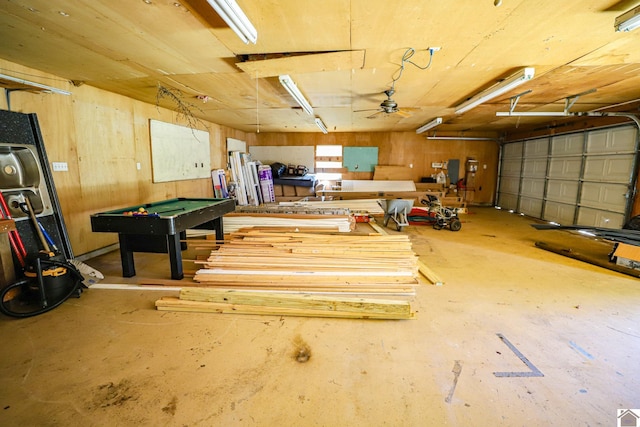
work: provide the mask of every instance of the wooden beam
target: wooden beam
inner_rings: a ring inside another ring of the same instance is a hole
[[[367,319],[381,319],[392,320],[411,319],[415,318],[415,313],[410,311],[408,314],[386,313],[380,313],[364,311],[359,312],[355,311],[342,311],[298,308],[275,306],[263,306],[208,302],[183,300],[173,297],[164,297],[155,303],[157,310],[169,311],[204,312],[236,314],[273,315],[280,316],[284,315],[291,316],[336,318]]]
[[[297,295],[278,293],[262,293],[240,290],[223,290],[207,288],[183,288],[180,293],[180,300],[202,301],[225,304],[295,308],[309,310],[319,310],[345,312],[360,312],[399,315],[405,317],[410,315],[410,305],[408,301],[381,299],[373,299],[346,297],[315,296],[302,294]]]
[[[443,285],[444,283],[440,277],[436,274],[419,259],[417,263],[418,265],[418,271],[428,280],[433,284],[439,286]]]

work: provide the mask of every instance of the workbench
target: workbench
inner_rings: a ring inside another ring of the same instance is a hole
[[[215,230],[217,240],[222,241],[224,237],[222,218],[224,214],[235,210],[235,201],[230,199],[190,198],[175,198],[167,200],[127,207],[91,215],[91,224],[93,232],[113,232],[118,233],[119,238],[123,277],[131,277],[136,275],[133,254],[135,252],[169,253],[172,279],[179,280],[183,278],[182,257],[181,251],[186,248],[186,243],[180,243],[186,239],[186,230],[195,228]]]

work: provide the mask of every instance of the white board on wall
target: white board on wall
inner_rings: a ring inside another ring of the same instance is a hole
[[[264,164],[271,164],[275,162],[279,162],[284,164],[303,165],[307,167],[310,172],[314,172],[315,158],[315,150],[314,146],[250,146],[249,151],[253,161],[258,160]]]
[[[153,183],[203,178],[210,179],[211,166],[209,132],[155,120],[150,120],[151,151],[152,159]]]

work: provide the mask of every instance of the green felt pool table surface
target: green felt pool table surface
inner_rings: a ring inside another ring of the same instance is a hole
[[[157,214],[160,216],[173,216],[201,209],[223,201],[228,199],[190,198],[175,198],[157,202],[141,204],[100,213],[99,215],[121,215],[127,212],[137,212],[140,208],[144,208],[149,214]]]

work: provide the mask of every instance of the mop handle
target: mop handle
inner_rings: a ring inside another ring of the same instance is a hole
[[[29,197],[25,197],[25,202],[27,206],[29,213],[30,217],[35,228],[37,234],[45,251],[48,252],[52,252],[39,226],[39,224],[32,207]]]

